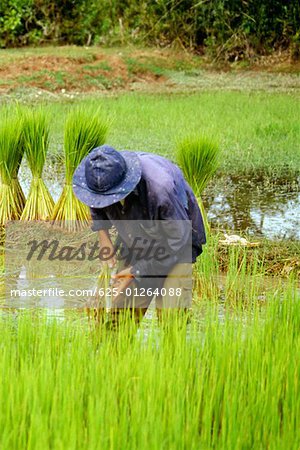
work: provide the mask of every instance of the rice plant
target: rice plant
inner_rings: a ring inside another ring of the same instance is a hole
[[[96,282],[96,293],[95,298],[91,299],[90,303],[86,309],[89,319],[94,319],[96,323],[101,323],[105,321],[106,317],[106,310],[109,306],[109,299],[106,294],[110,286],[111,274],[111,270],[107,264],[102,264],[101,269]]]
[[[3,226],[7,221],[20,219],[25,203],[25,197],[17,177],[24,151],[22,127],[22,119],[16,110],[16,115],[5,114],[0,124],[0,173],[1,177],[0,192],[0,225]]]
[[[2,314],[0,318],[1,345],[0,362],[1,375],[0,448],[5,449],[133,449],[297,449],[300,441],[299,352],[300,307],[295,284],[288,283],[281,299],[274,290],[270,293],[264,309],[254,305],[246,311],[222,310],[217,302],[208,302],[193,313],[190,325],[157,327],[154,320],[145,319],[138,333],[132,333],[132,325],[129,321],[115,334],[102,325],[94,329],[89,326],[84,316],[66,311],[64,320],[37,311]]]
[[[23,220],[44,220],[49,219],[54,207],[54,201],[42,178],[42,174],[49,145],[49,124],[45,113],[40,109],[33,111],[28,109],[23,111],[23,134],[25,151],[28,163],[33,176],[28,197],[21,218]]]
[[[199,206],[200,207],[206,231],[209,231],[209,226],[206,214],[202,202],[201,195],[209,181],[215,173],[219,164],[219,147],[213,140],[207,137],[201,137],[191,136],[178,143],[177,148],[177,161],[182,170],[187,181],[192,188],[198,200]]]
[[[104,144],[107,135],[108,127],[108,122],[102,118],[98,110],[93,113],[82,108],[77,108],[70,112],[65,123],[64,143],[65,159],[65,185],[57,204],[55,206],[52,216],[52,220],[70,231],[79,228],[84,227],[89,221],[90,216],[88,207],[78,200],[73,191],[72,186],[72,179],[75,170],[82,160],[94,148]]]

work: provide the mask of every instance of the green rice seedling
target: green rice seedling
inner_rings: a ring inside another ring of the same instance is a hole
[[[17,177],[24,151],[22,128],[22,119],[18,113],[13,116],[9,114],[6,115],[0,125],[0,173],[1,177],[0,192],[0,225],[3,226],[7,221],[20,219],[25,203],[25,197]]]
[[[297,300],[297,285],[290,280],[280,299],[275,290],[270,293],[263,310],[254,304],[249,309],[235,311],[230,308],[222,311],[216,302],[207,302],[206,309],[195,309],[189,326],[180,326],[156,327],[154,320],[145,319],[138,333],[132,335],[130,321],[113,334],[104,326],[92,331],[86,319],[73,318],[65,311],[65,319],[52,317],[37,310],[0,314],[1,347],[0,358],[1,383],[0,436],[0,449],[80,448],[95,449],[206,449],[267,448],[286,449],[299,448],[300,437],[299,416],[299,350],[300,304]]]
[[[178,146],[177,160],[183,170],[188,182],[190,183],[197,196],[201,195],[208,182],[217,170],[218,166],[219,147],[217,145],[212,139],[205,137],[188,137],[181,142]]]
[[[215,173],[218,167],[219,147],[212,139],[205,137],[190,136],[177,144],[177,162],[182,169],[185,177],[197,197],[202,214],[206,230],[209,231],[209,226],[207,218],[201,198],[201,195],[207,184]]]
[[[207,239],[207,242],[205,246],[205,250],[201,256],[193,266],[194,296],[196,303],[211,299],[215,299],[219,300],[221,288],[220,283],[220,277],[224,276],[221,272],[217,255],[218,249],[219,234],[215,233],[210,233]]]
[[[72,186],[72,178],[75,170],[82,160],[92,149],[103,144],[105,142],[108,130],[108,122],[100,116],[99,110],[92,112],[81,108],[77,108],[70,112],[67,118],[65,125],[64,143],[65,155],[66,181],[61,195],[54,209],[52,216],[53,222],[59,223],[62,227],[68,229],[69,231],[83,227],[89,222],[89,211],[86,205],[80,202],[74,194]]]
[[[45,113],[40,109],[33,111],[28,109],[23,112],[23,135],[25,151],[28,163],[32,173],[33,178],[31,184],[29,194],[21,218],[23,220],[48,220],[54,208],[54,201],[42,178],[42,174],[49,145],[49,124]]]
[[[95,298],[93,298],[91,303],[86,309],[89,319],[93,318],[95,321],[95,323],[101,323],[105,320],[106,316],[107,303],[107,293],[110,286],[111,275],[111,271],[108,264],[102,264],[100,272],[97,278],[96,285],[96,293]]]

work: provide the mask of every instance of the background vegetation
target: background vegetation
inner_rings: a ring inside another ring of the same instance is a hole
[[[250,57],[254,54],[265,54],[274,49],[291,49],[293,57],[298,58],[300,51],[300,34],[299,30],[300,14],[300,5],[298,0],[283,1],[279,0],[246,0],[242,1],[232,0],[201,1],[195,0],[104,0],[100,2],[95,0],[5,0],[0,3],[0,44],[2,48],[13,46],[38,45],[49,43],[87,45],[100,43],[108,45],[135,43],[163,46],[174,45],[200,51],[204,50],[216,57],[232,60]]]

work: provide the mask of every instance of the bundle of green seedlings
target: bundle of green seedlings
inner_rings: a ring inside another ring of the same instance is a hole
[[[23,132],[24,146],[28,164],[32,173],[32,180],[28,197],[21,218],[23,220],[48,220],[54,208],[54,202],[51,195],[46,186],[42,178],[42,174],[47,152],[49,145],[49,124],[45,113],[40,108],[34,111],[27,109],[23,111]]]
[[[217,170],[219,163],[219,146],[210,138],[203,136],[204,137],[191,136],[178,143],[177,148],[177,161],[183,172],[186,179],[196,195],[203,219],[206,231],[209,231],[209,225],[207,217],[201,197],[204,190],[210,180]]]
[[[0,173],[1,177],[0,192],[0,226],[4,226],[7,221],[20,219],[25,203],[25,197],[17,177],[24,152],[24,148],[22,128],[22,119],[17,110],[15,115],[6,113],[0,124]]]
[[[87,206],[80,202],[74,194],[72,186],[72,179],[76,168],[92,149],[101,145],[105,142],[108,130],[108,122],[101,117],[99,110],[92,112],[81,108],[77,108],[69,113],[65,125],[64,142],[65,158],[66,180],[62,193],[53,211],[52,218],[53,222],[70,231],[82,228],[89,223],[90,215]]]

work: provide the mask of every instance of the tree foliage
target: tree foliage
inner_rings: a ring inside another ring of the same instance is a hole
[[[39,45],[47,43],[88,45],[101,43],[107,45],[124,44],[133,42],[154,45],[164,46],[176,43],[185,48],[201,50],[205,48],[217,56],[227,55],[228,58],[247,57],[254,53],[262,54],[274,49],[291,48],[295,56],[299,55],[300,41],[300,4],[298,0],[283,1],[278,0],[150,0],[4,0],[0,2],[0,45],[3,47],[29,45]]]

